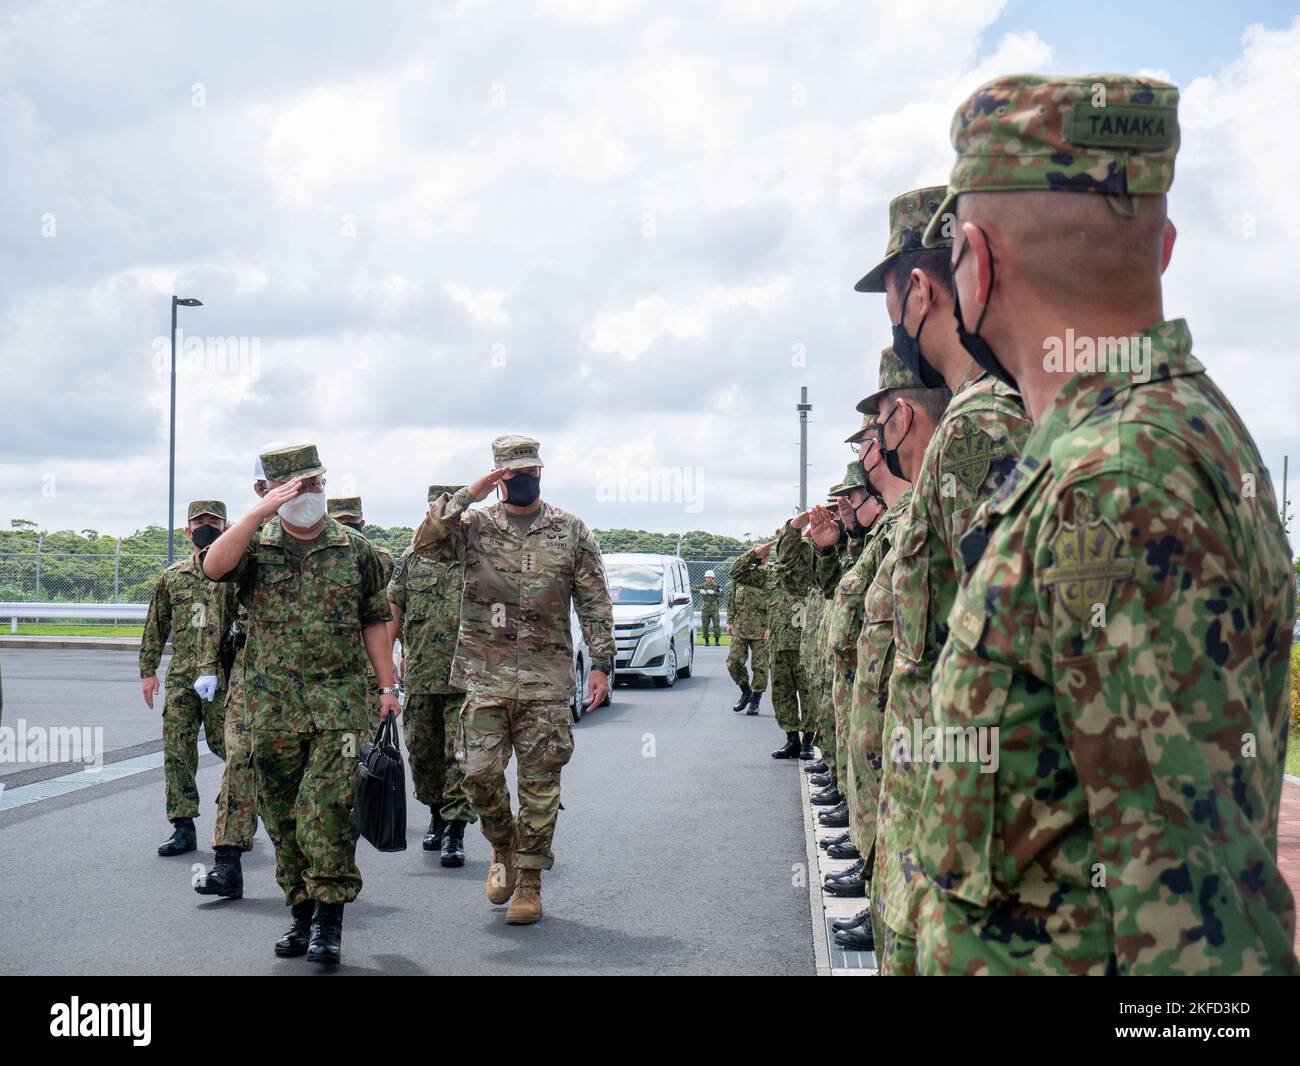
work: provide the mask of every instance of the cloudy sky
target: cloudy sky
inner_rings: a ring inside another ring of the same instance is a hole
[[[595,525],[755,534],[775,527],[797,503],[799,387],[810,390],[810,496],[841,477],[856,400],[869,389],[889,328],[882,298],[851,291],[884,246],[886,202],[902,190],[947,179],[952,109],[981,81],[1004,72],[1148,71],[1181,85],[1183,142],[1170,207],[1180,238],[1166,281],[1166,315],[1188,317],[1199,356],[1245,417],[1278,483],[1284,454],[1292,456],[1291,498],[1300,494],[1300,373],[1296,345],[1300,80],[1300,27],[1294,3],[1057,5],[973,0],[682,4],[612,0],[438,3],[11,3],[0,17],[0,403],[0,519],[121,533],[166,520],[170,295],[197,297],[205,306],[181,310],[182,352],[178,382],[177,499],[222,496],[236,512],[248,505],[254,452],[271,438],[318,443],[333,494],[360,493],[373,522],[414,524],[429,481],[466,481],[490,469],[489,439],[514,430],[543,441],[544,495]]]

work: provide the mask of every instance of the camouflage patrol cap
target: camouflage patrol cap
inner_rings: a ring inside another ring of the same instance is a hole
[[[907,369],[890,346],[881,351],[878,389],[867,396],[856,405],[856,410],[865,415],[877,415],[880,398],[887,392],[897,389],[906,389],[925,388],[924,384],[918,376]]]
[[[492,442],[493,459],[495,467],[503,467],[513,470],[544,466],[539,457],[539,443],[534,439],[514,434],[496,437]]]
[[[325,469],[320,463],[316,446],[312,444],[298,444],[261,454],[262,467],[268,480],[284,483],[296,477],[310,478],[325,473]]]
[[[861,441],[874,426],[878,420],[876,412],[872,412],[865,414],[861,425],[857,431],[845,438],[845,443],[857,443]]]
[[[861,464],[856,461],[848,463],[843,481],[830,492],[831,497],[847,496],[852,489],[865,487],[865,481]]]
[[[327,499],[327,512],[330,516],[340,520],[346,518],[364,520],[361,497],[339,497]]]
[[[187,510],[187,522],[204,515],[216,517],[226,522],[228,515],[226,506],[223,501],[214,500],[197,500],[189,503]]]
[[[1112,196],[1163,194],[1171,187],[1180,136],[1177,114],[1178,88],[1154,79],[1117,74],[1074,76],[1008,75],[983,84],[956,110],[951,127],[951,139],[958,157],[951,175],[948,193],[925,233],[925,245],[932,248],[951,238],[951,226],[943,221],[955,211],[956,199],[962,192],[1040,190],[1089,192]]]
[[[890,261],[901,252],[923,249],[922,237],[928,225],[937,213],[948,189],[941,185],[916,189],[896,197],[889,205],[889,234],[884,255],[880,262],[855,284],[855,290],[859,292],[885,292],[884,277]],[[950,236],[945,243],[951,244]]]
[[[463,488],[463,485],[443,485],[436,484],[428,486],[427,499],[430,504],[437,499],[444,493],[451,495]]]

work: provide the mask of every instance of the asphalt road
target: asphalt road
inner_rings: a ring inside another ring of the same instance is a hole
[[[806,858],[795,765],[768,758],[781,738],[768,705],[757,718],[731,713],[734,688],[723,667],[724,648],[697,649],[697,676],[668,689],[618,687],[613,702],[576,726],[576,754],[564,774],[564,804],[555,840],[556,866],[543,880],[544,920],[536,926],[513,928],[483,894],[490,849],[474,826],[466,834],[468,861],[462,870],[444,870],[418,847],[428,810],[410,801],[407,852],[381,855],[363,841],[357,851],[366,887],[345,915],[343,973],[812,974],[814,967],[808,893],[799,876]],[[158,769],[0,812],[0,974],[314,974],[321,969],[302,960],[276,960],[270,949],[289,916],[273,878],[273,851],[263,829],[244,863],[246,896],[240,902],[201,898],[190,889],[191,862],[211,862],[210,848],[172,860],[156,857],[155,846],[170,831],[163,814],[162,771]],[[114,651],[3,649],[4,724],[103,725],[105,748],[121,757],[161,747],[159,720],[140,701],[135,655]],[[200,844],[207,845],[221,764],[205,754],[200,771]],[[61,771],[0,764],[0,781],[13,788]]]

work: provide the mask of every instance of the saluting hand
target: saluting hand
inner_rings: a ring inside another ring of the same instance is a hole
[[[510,472],[506,467],[496,469],[471,483],[468,488],[472,502],[482,502],[503,479],[505,474]]]
[[[281,485],[271,487],[252,509],[252,513],[262,520],[270,519],[277,513],[280,506],[296,497],[300,494],[303,479],[298,476]]]
[[[834,518],[825,506],[820,504],[810,509],[811,523],[809,530],[809,536],[818,547],[825,548],[830,548],[838,542],[840,535],[840,529],[836,524]]]

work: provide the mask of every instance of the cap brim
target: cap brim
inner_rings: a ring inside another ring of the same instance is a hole
[[[295,478],[301,478],[305,479],[323,475],[327,470],[323,467],[311,467],[293,471],[289,473],[282,484]],[[271,480],[268,476],[267,480]]]
[[[189,515],[186,521],[193,521],[194,519],[207,516],[216,518],[226,522],[227,515],[212,511],[205,510]]]
[[[529,458],[525,457],[521,458],[508,460],[500,465],[503,469],[514,470],[527,469],[532,467],[543,468],[544,465],[539,458]]]
[[[925,230],[922,237],[922,248],[934,248],[943,246],[943,232],[944,220],[950,215],[955,215],[955,206],[959,193],[949,190]],[[951,236],[946,243],[951,244]]]
[[[885,292],[884,277],[886,269],[893,256],[891,255],[883,259],[855,284],[854,289],[858,292],[864,292],[881,293]]]
[[[880,398],[888,392],[894,390],[887,389],[883,390],[878,390],[865,397],[857,404],[855,409],[860,413],[865,415],[870,414],[878,414]]]
[[[362,514],[353,512],[335,512],[330,515],[337,520],[350,519],[364,520],[364,516]]]

